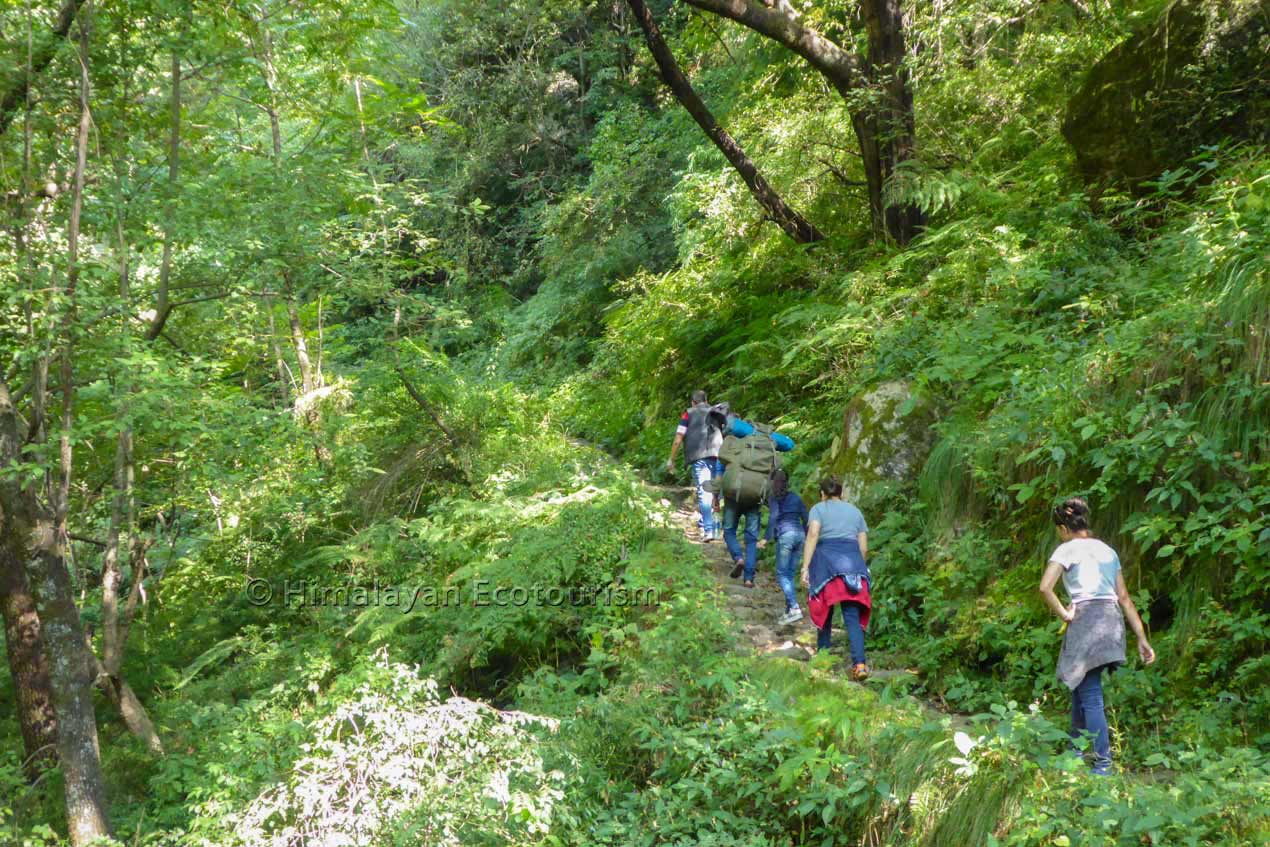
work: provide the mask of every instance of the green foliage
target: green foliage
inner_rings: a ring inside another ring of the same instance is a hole
[[[141,844],[419,843],[597,845],[1245,845],[1267,840],[1270,530],[1267,153],[1247,143],[1201,148],[1187,167],[1160,175],[1149,198],[1086,197],[1055,126],[1084,69],[1161,3],[920,3],[909,10],[920,158],[899,168],[887,196],[922,206],[932,225],[904,251],[871,241],[847,106],[791,53],[736,26],[665,3],[656,12],[694,84],[783,195],[830,236],[812,249],[796,246],[763,220],[737,176],[663,91],[622,3],[316,3],[186,9],[138,2],[96,9],[89,58],[95,100],[76,326],[71,530],[89,539],[109,532],[117,434],[135,434],[134,534],[146,557],[125,564],[122,587],[143,597],[123,669],[161,731],[169,754],[152,759],[105,707],[99,719],[116,829]],[[875,385],[901,380],[938,416],[911,474],[864,490],[877,604],[869,636],[873,662],[917,668],[913,681],[863,686],[838,681],[824,661],[804,665],[743,657],[710,572],[630,468],[660,469],[678,413],[695,387],[795,437],[794,486],[810,489],[841,432],[843,408]],[[1117,548],[1161,661],[1114,674],[1107,693],[1120,776],[1095,781],[1067,749],[1067,694],[1052,677],[1061,632],[1034,590],[1053,540],[1049,504],[1076,492],[1091,499],[1097,531]],[[0,251],[0,341],[10,382],[63,344],[66,198],[19,204],[44,172],[64,181],[77,107],[69,49],[47,72],[32,106],[30,164],[17,123],[0,141],[8,207]],[[18,769],[16,727],[5,717],[0,765],[0,842],[59,844],[58,775],[28,787]],[[166,186],[169,57],[185,62],[181,179]],[[74,548],[84,621],[99,625],[102,553],[89,541]],[[39,483],[59,460],[55,425],[3,473]],[[145,340],[168,241],[176,308],[159,339]],[[854,4],[805,4],[807,19],[835,38],[851,38]],[[26,13],[2,13],[5,56],[24,56]],[[298,384],[300,341],[323,376],[304,397]],[[130,260],[131,299],[118,295],[120,260]],[[274,39],[274,77],[261,53],[266,28]],[[269,106],[279,112],[280,156],[274,156]]]

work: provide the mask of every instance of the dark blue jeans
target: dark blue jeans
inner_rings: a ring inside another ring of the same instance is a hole
[[[862,608],[858,603],[847,601],[837,605],[841,610],[849,642],[852,664],[862,664],[866,663],[864,634],[860,621],[860,615]],[[833,608],[826,620],[825,628],[818,630],[818,649],[828,649],[831,645],[831,637],[833,614]]]
[[[703,532],[707,537],[713,534],[714,529],[713,506],[714,495],[705,489],[705,485],[712,479],[722,475],[723,469],[720,460],[716,457],[709,457],[694,461],[690,465],[693,480],[695,485],[700,515],[698,523]]]
[[[740,510],[736,505],[725,501],[724,516],[724,540],[733,560],[744,559],[744,579],[752,582],[756,570],[758,534],[762,508],[758,505],[746,510]],[[745,518],[744,538],[746,542],[744,552],[737,540],[737,531],[741,517]]]
[[[799,531],[781,533],[778,537],[776,552],[776,573],[778,583],[785,597],[787,612],[798,605],[795,580],[796,569],[801,565],[801,556],[805,539],[804,533]]]
[[[1094,774],[1105,775],[1109,773],[1112,761],[1110,752],[1109,729],[1105,714],[1105,707],[1102,686],[1102,673],[1105,666],[1101,666],[1088,672],[1077,688],[1072,691],[1071,736],[1074,742],[1083,733],[1092,734],[1092,748],[1095,756],[1093,770]]]

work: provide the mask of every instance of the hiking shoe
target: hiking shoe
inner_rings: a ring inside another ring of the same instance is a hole
[[[730,574],[731,579],[740,577],[744,569],[744,562],[739,559],[734,561],[734,566]]]
[[[867,665],[862,663],[853,665],[853,678],[857,681],[862,681],[868,678],[869,674],[869,669]]]
[[[748,588],[753,588],[755,584],[752,580],[745,580],[743,583],[743,587]]]
[[[784,615],[778,619],[778,624],[783,626],[793,624],[803,618],[803,612],[799,606],[795,606],[788,609]]]

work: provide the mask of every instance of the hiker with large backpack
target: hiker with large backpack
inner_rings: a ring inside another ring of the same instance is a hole
[[[734,563],[731,575],[734,579],[744,574],[744,586],[751,589],[754,584],[762,506],[769,496],[772,474],[780,468],[779,453],[793,449],[793,440],[774,431],[770,426],[750,423],[739,418],[729,417],[725,429],[727,434],[718,454],[725,468],[717,487],[724,497],[723,538]],[[744,548],[738,543],[737,531],[743,518],[745,522],[744,536],[746,542]]]
[[[728,404],[711,405],[704,390],[695,390],[691,396],[691,406],[682,414],[675,434],[666,468],[669,475],[674,473],[676,456],[681,446],[695,486],[699,512],[698,526],[703,542],[708,543],[718,540],[722,532],[714,515],[718,497],[714,493],[716,481],[724,472],[718,456],[724,439],[723,429],[727,422]]]
[[[821,500],[811,508],[803,555],[802,580],[808,584],[810,617],[818,630],[818,650],[827,650],[831,646],[832,616],[835,607],[840,607],[849,642],[854,678],[863,681],[869,673],[865,657],[864,631],[868,625],[871,608],[870,575],[866,561],[868,554],[868,528],[860,509],[842,499],[843,487],[838,479],[830,476],[820,483]]]

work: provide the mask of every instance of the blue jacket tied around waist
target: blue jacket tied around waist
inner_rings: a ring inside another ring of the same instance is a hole
[[[858,589],[858,579],[869,580],[869,570],[862,554],[857,540],[853,538],[820,538],[816,544],[809,570],[809,594],[813,597],[819,594],[832,579],[838,576],[843,576],[848,585]]]

